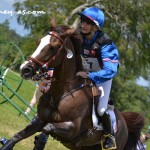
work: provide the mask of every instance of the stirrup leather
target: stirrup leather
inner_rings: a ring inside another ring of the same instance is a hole
[[[101,140],[101,144],[102,150],[115,150],[117,148],[116,145],[116,141],[114,137],[110,134],[105,134],[107,135],[103,135]],[[106,137],[108,137],[112,139],[113,143],[114,146],[108,149],[105,149],[103,146],[103,142],[104,142]]]

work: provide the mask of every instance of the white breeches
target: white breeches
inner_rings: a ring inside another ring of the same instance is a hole
[[[104,112],[107,110],[109,97],[111,89],[112,82],[112,78],[111,80],[109,80],[101,84],[96,84],[96,85],[98,89],[102,90],[102,93],[100,97],[99,96],[98,108],[97,106],[97,111],[99,115],[99,116],[103,116]]]

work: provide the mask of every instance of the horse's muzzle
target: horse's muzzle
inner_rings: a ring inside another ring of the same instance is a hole
[[[21,70],[21,77],[25,79],[31,79],[34,75],[35,73],[33,72],[35,72],[33,67],[31,66],[24,66]]]

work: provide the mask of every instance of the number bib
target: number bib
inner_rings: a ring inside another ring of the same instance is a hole
[[[99,71],[101,68],[97,58],[89,57],[87,58],[81,57],[82,59],[82,64],[85,69],[89,71]]]

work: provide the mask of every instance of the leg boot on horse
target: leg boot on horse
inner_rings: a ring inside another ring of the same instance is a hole
[[[35,146],[33,150],[44,150],[46,144],[48,139],[49,135],[47,135],[43,133],[39,134],[41,135],[35,136],[35,141],[34,142]]]

